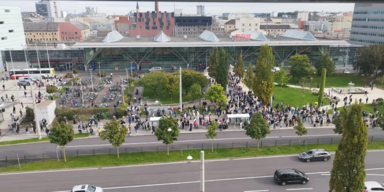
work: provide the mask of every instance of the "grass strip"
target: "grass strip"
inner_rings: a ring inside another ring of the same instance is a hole
[[[50,138],[44,137],[40,139],[36,138],[27,139],[19,140],[8,141],[0,142],[0,146],[8,145],[23,144],[27,143],[42,142],[48,142]],[[90,135],[88,134],[76,134],[75,133],[74,138],[82,138],[87,137]]]
[[[191,155],[195,159],[199,159],[200,153],[201,150],[197,150],[170,151],[170,155],[167,156],[166,151],[156,152],[145,152],[125,153],[121,153],[119,159],[115,153],[104,155],[97,155],[68,157],[66,162],[60,161],[58,163],[56,159],[25,164],[21,164],[21,171],[18,166],[11,166],[3,168],[0,168],[0,172],[34,171],[39,170],[67,169],[72,168],[100,167],[111,166],[116,166],[151,163],[161,163],[181,161],[186,161],[188,155]],[[205,159],[213,159],[234,158],[249,157],[266,156],[277,155],[298,154],[306,150],[304,145],[286,145],[282,146],[275,146],[261,147],[259,152],[256,147],[240,148],[224,148],[214,149],[214,152],[211,152],[211,149],[204,149],[205,153]],[[330,151],[336,151],[338,144],[308,144],[306,149],[321,148]],[[377,141],[368,143],[368,149],[384,149],[383,141]]]

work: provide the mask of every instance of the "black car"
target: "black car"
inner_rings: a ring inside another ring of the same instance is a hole
[[[300,160],[305,162],[316,161],[328,161],[331,157],[330,153],[324,149],[312,149],[306,152],[300,153],[298,157],[299,159]]]
[[[285,168],[287,169],[280,169],[276,170],[274,174],[274,178],[275,182],[282,185],[298,183],[305,184],[308,182],[309,182],[309,177],[304,173],[298,170],[290,168]]]

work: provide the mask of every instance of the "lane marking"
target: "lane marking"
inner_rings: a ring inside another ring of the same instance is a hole
[[[53,173],[62,172],[79,171],[84,171],[97,170],[100,168],[86,168],[82,169],[69,169],[55,170],[39,171],[23,172],[8,173],[4,174],[0,174],[0,176],[18,175],[25,174],[43,173]]]
[[[246,192],[268,192],[270,190],[253,190],[251,191],[243,191]]]
[[[366,174],[366,176],[384,176],[384,174]]]
[[[323,134],[325,135],[304,135],[307,137],[315,137],[316,136],[316,137],[331,136],[339,136],[338,134]],[[295,138],[300,136],[282,136],[282,138]],[[341,137],[341,134],[340,136]]]
[[[303,190],[313,190],[313,188],[294,188],[292,189],[287,189],[285,190],[290,191]]]

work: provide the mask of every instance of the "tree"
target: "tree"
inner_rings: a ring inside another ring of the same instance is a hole
[[[287,70],[285,70],[283,69],[283,65],[281,62],[280,67],[280,71],[276,71],[275,74],[275,79],[277,83],[281,86],[281,90],[282,88],[282,87],[287,85],[289,80],[292,78],[291,76],[287,75]]]
[[[62,147],[64,160],[66,163],[65,147],[67,144],[71,142],[74,138],[74,133],[73,126],[69,124],[55,122],[52,124],[52,128],[50,130],[48,138],[49,138],[50,142]]]
[[[384,131],[384,116],[381,116],[381,115],[377,118],[376,122],[377,126],[383,129]]]
[[[266,106],[269,102],[273,93],[274,83],[274,74],[272,71],[273,66],[274,68],[275,58],[272,52],[272,48],[267,45],[265,45],[260,47],[260,51],[256,64],[256,71],[254,75],[254,79],[252,85],[252,89],[255,95],[258,98],[262,101],[262,106]]]
[[[340,134],[340,136],[343,132],[343,122],[348,119],[347,115],[349,114],[350,107],[344,106],[340,112],[339,115],[336,116],[332,121],[333,124],[335,124],[335,129],[333,129],[334,133]]]
[[[268,124],[261,114],[262,113],[255,113],[251,118],[251,119],[250,123],[245,126],[246,134],[247,135],[251,137],[253,139],[257,139],[257,147],[259,151],[259,144],[261,139],[266,137],[270,132],[270,128]]]
[[[224,48],[221,48],[219,56],[219,63],[218,65],[215,79],[217,83],[221,85],[225,90],[228,83],[228,56]]]
[[[154,96],[156,96],[156,92],[161,89],[163,88],[166,83],[166,73],[163,71],[156,71],[148,73],[146,75],[139,80],[137,84],[144,87],[152,90],[154,94]]]
[[[219,64],[219,51],[217,47],[216,46],[213,50],[213,51],[209,57],[207,65],[208,69],[207,68],[208,74],[211,78],[212,78],[216,79],[217,69],[217,68]]]
[[[157,130],[156,128],[155,134],[157,137],[158,141],[162,140],[165,145],[166,143],[167,147],[167,155],[169,155],[169,145],[173,143],[173,141],[176,141],[178,136],[180,132],[177,125],[177,120],[173,118],[170,116],[163,116],[159,121],[159,125]]]
[[[244,76],[244,65],[242,57],[242,55],[241,53],[237,62],[234,67],[234,73],[240,77],[241,80]]]
[[[117,151],[117,156],[119,159],[119,147],[125,142],[125,138],[128,132],[128,129],[124,127],[119,123],[121,122],[114,119],[106,123],[103,128],[105,129],[100,133],[100,137],[102,140],[106,140],[107,139],[112,145],[112,146],[116,147]]]
[[[307,130],[304,125],[301,118],[299,116],[298,118],[298,125],[294,126],[295,131],[296,129],[296,133],[299,137],[300,135],[299,144],[301,143],[301,138],[302,136],[307,134]]]
[[[218,128],[218,122],[216,121],[212,121],[212,124],[208,126],[208,130],[206,135],[204,135],[208,138],[211,138],[212,140],[212,151],[213,153],[213,148],[214,144],[213,139],[217,136],[217,132],[216,132]]]
[[[373,73],[373,79],[375,79],[379,76],[379,72],[380,70],[382,74],[384,70],[384,45],[369,45],[358,49],[359,56],[356,57],[356,61],[353,65],[355,70],[357,70],[361,73],[368,75],[372,75]]]
[[[206,94],[206,98],[210,100],[214,100],[216,103],[226,103],[227,101],[227,99],[223,88],[220,84],[216,84],[216,85],[211,86]]]
[[[324,67],[325,68],[328,76],[334,73],[335,69],[335,65],[330,56],[329,53],[326,53],[326,54],[319,56],[316,61],[314,65],[314,66],[316,69],[317,76],[318,75],[322,75],[322,71]]]
[[[323,68],[321,75],[321,79],[319,92],[318,99],[318,104],[320,105],[323,100],[324,92],[325,85],[326,83],[326,79],[327,69],[325,68]]]
[[[347,115],[346,114],[347,119],[342,122],[342,127],[343,133],[336,151],[331,172],[331,177],[329,183],[329,191],[331,192],[335,191],[352,192],[361,191],[365,187],[364,183],[366,174],[365,169],[365,158],[367,149],[368,141],[368,135],[366,126],[363,120],[362,109],[362,105],[357,104],[357,100],[350,108]]]
[[[198,99],[201,95],[201,88],[199,84],[196,83],[192,85],[190,89],[191,97],[192,95],[193,100]]]
[[[308,78],[314,74],[314,70],[312,68],[311,70],[311,65],[309,61],[309,59],[307,55],[301,55],[297,54],[295,55],[290,57],[289,65],[291,66],[290,69],[290,74],[292,75],[292,79],[293,78],[299,82],[304,79],[307,78]]]
[[[179,91],[179,77],[172,74],[167,73],[166,75],[165,82],[165,89],[169,96],[171,101],[172,101],[172,95],[177,92]]]
[[[192,85],[196,83],[200,85],[202,88],[206,86],[207,84],[207,77],[203,74],[199,72],[192,70],[186,69],[185,71],[183,68],[182,73],[182,85],[183,89],[187,92],[185,93],[188,94],[188,92]],[[175,72],[173,73],[178,76],[179,75],[179,71]]]
[[[246,84],[248,88],[251,89],[252,89],[252,85],[254,76],[253,72],[252,63],[250,63],[244,78],[244,81],[243,79],[245,86]]]

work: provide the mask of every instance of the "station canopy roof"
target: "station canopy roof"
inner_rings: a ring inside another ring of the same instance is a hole
[[[304,40],[309,41],[317,41],[317,40],[311,33],[307,31],[295,30],[288,30],[281,35],[283,37],[284,37],[288,38]]]
[[[154,39],[155,42],[168,42],[172,40],[161,30],[158,34],[158,35],[155,36]]]
[[[108,43],[117,42],[125,38],[117,31],[112,31],[110,32],[109,32],[105,38],[104,38],[102,42],[104,43]]]
[[[251,36],[251,40],[262,41],[266,41],[268,40],[264,35],[263,33],[255,31],[246,31],[245,34],[250,34]]]
[[[218,42],[221,40],[219,39],[218,39],[216,35],[213,32],[206,30],[198,36],[201,39],[205,41],[214,42]]]

